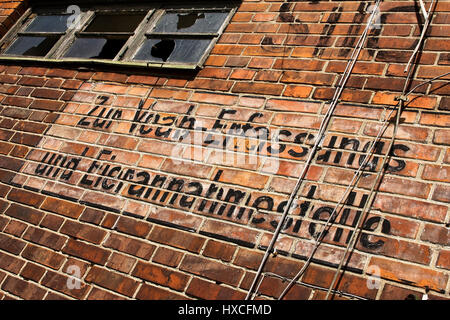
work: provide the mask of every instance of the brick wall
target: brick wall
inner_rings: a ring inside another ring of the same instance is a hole
[[[270,1],[244,0],[207,60],[204,68],[196,73],[126,70],[82,69],[16,62],[0,64],[0,299],[244,299],[302,166],[351,52],[364,28],[370,1]],[[420,299],[427,289],[431,299],[449,299],[450,281],[449,205],[450,199],[450,86],[447,77],[418,88],[406,104],[394,145],[394,153],[364,224],[364,229],[337,288],[343,292],[371,299],[404,299],[411,294]],[[313,248],[313,236],[339,199],[380,127],[379,120],[401,92],[405,79],[404,68],[418,40],[423,21],[415,12],[417,5],[412,1],[384,1],[381,6],[381,27],[372,30],[335,113],[323,147],[310,168],[300,192],[299,205],[289,217],[288,223],[276,246],[279,254],[270,258],[264,271],[293,278]],[[346,207],[325,238],[300,284],[293,287],[286,299],[323,299],[373,182],[382,157],[359,182]],[[415,72],[413,86],[449,71],[450,1],[438,1]],[[19,1],[0,1],[0,31],[3,36],[28,5]],[[249,148],[256,149],[255,140],[232,134],[239,127],[281,136],[281,145],[264,140],[257,154],[249,154]],[[261,299],[277,298],[287,282],[266,274],[259,290]],[[391,123],[376,152],[384,154],[394,127]],[[73,289],[71,275],[79,271],[82,285]],[[367,286],[379,274],[378,286]]]

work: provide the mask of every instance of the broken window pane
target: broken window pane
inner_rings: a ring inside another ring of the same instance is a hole
[[[166,33],[172,33],[176,32],[187,33],[217,33],[228,15],[228,12],[192,12],[190,13],[166,13],[159,21],[153,32]]]
[[[113,59],[115,57],[126,42],[126,39],[117,39],[95,38],[78,38],[73,44],[69,50],[64,57],[90,58],[95,59]]]
[[[138,26],[145,16],[145,13],[138,13],[136,14],[130,14],[112,15],[102,14],[96,15],[85,31],[86,32],[134,32]]]
[[[211,42],[211,39],[148,39],[138,51],[133,60],[142,60],[156,62],[161,62],[196,63],[199,61]]]
[[[65,32],[67,29],[67,23],[68,15],[40,15],[35,18],[25,31],[26,32]]]
[[[41,37],[23,36],[19,36],[14,42],[7,50],[5,53],[7,54],[14,55],[37,56],[45,56],[60,38],[56,37]]]

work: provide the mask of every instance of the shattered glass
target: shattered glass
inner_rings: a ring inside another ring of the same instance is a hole
[[[58,37],[43,37],[23,36],[19,36],[14,42],[7,50],[5,54],[15,55],[34,56],[39,56],[41,57],[46,55],[59,39]]]
[[[163,63],[164,62],[192,63],[196,63],[199,61],[211,42],[211,39],[188,39],[184,38],[180,39],[157,39],[155,38],[146,40],[135,56],[133,60],[140,60]]]
[[[184,33],[217,33],[228,15],[228,12],[202,12],[180,13],[176,13],[168,12],[160,19],[153,32],[164,33],[173,33],[177,32]]]
[[[115,57],[126,42],[126,39],[117,39],[95,38],[78,38],[73,44],[69,50],[65,55],[65,57],[81,58],[102,59],[114,59]]]

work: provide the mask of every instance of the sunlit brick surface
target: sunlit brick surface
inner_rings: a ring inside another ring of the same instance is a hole
[[[15,61],[0,64],[0,299],[244,299],[304,163],[346,63],[367,20],[370,1],[284,1],[244,0],[200,71],[190,72],[95,67],[90,70]],[[450,88],[448,76],[418,88],[405,104],[388,167],[363,225],[363,230],[337,288],[343,292],[370,299],[404,299],[412,293],[418,300],[429,289],[429,299],[449,299],[450,253],[449,215],[450,192]],[[420,35],[423,21],[412,1],[384,1],[381,5],[380,27],[372,29],[334,114],[323,144],[306,176],[297,202],[275,247],[280,254],[270,257],[264,271],[293,278],[313,249],[313,237],[339,200],[380,129],[380,121],[401,93],[406,76],[403,71]],[[333,224],[303,278],[290,291],[286,299],[323,299],[373,184],[393,132],[393,121],[380,140],[370,172],[359,180],[344,209]],[[438,1],[410,88],[449,71],[450,1]],[[4,35],[29,5],[22,1],[1,1],[0,6],[0,34]],[[277,299],[287,282],[267,274],[259,286],[260,299]],[[369,286],[376,272],[380,276],[377,287]],[[81,280],[77,287],[74,278],[74,269]]]

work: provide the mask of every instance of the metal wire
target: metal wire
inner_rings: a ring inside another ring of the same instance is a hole
[[[290,282],[283,291],[278,299],[281,300],[287,293],[294,284],[301,276],[306,270],[311,262],[312,259],[323,239],[322,238],[327,230],[330,223],[333,219],[338,211],[336,210],[343,202],[346,197],[351,187],[349,186],[333,210],[328,219],[320,234],[315,240],[314,246],[304,266],[300,270],[297,274]],[[381,1],[377,1],[363,33],[360,38],[354,51],[352,57],[353,61],[347,65],[346,71],[349,72],[353,69],[354,64],[355,64],[369,31],[371,25],[379,6]],[[362,171],[366,166],[368,162],[369,157],[366,157],[365,159],[358,169],[354,176],[350,185],[352,185],[355,179]],[[341,90],[336,91],[333,102],[335,106],[346,82],[345,80],[340,88]],[[375,150],[375,142],[369,150],[369,154]],[[351,73],[349,73],[344,77],[343,75],[342,79],[346,78],[347,80]]]
[[[403,87],[402,95],[398,98],[399,102],[396,107],[397,112],[395,125],[393,131],[387,151],[383,158],[382,166],[378,172],[374,183],[369,193],[368,199],[363,208],[362,213],[359,217],[355,225],[355,230],[352,234],[345,251],[341,259],[338,267],[335,273],[326,295],[325,300],[327,300],[334,286],[342,268],[348,252],[352,250],[355,243],[353,240],[357,239],[361,230],[360,222],[365,215],[367,209],[370,208],[374,199],[375,189],[379,182],[381,175],[384,170],[386,162],[389,157],[399,125],[400,117],[403,107],[408,95],[420,86],[414,87],[409,93],[405,95],[407,86],[408,85],[412,75],[412,63],[417,57],[418,51],[422,43],[429,24],[431,20],[431,10],[433,6],[433,0],[432,0],[427,14],[423,13],[426,19],[419,41],[408,62],[407,66],[404,71],[409,71]],[[422,10],[426,10],[425,9],[421,1]]]
[[[246,300],[253,298],[253,290],[260,277],[265,264],[269,256],[285,222],[287,216],[292,206],[293,201],[297,194],[316,152],[322,143],[332,115],[338,103],[340,97],[355,65],[368,34],[381,0],[377,0],[375,7],[369,19],[365,29],[352,53],[343,75],[340,80],[329,108],[322,122],[313,147],[291,194],[282,216],[273,235],[270,243],[266,250],[255,277],[248,291],[246,298]],[[332,215],[330,215],[330,219],[327,221],[327,225],[331,219]]]

